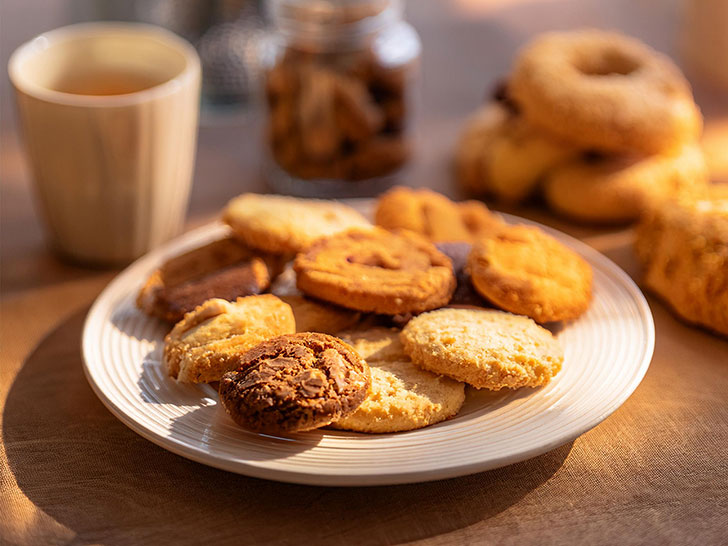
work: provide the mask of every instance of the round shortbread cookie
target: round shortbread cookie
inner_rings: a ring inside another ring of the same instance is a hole
[[[388,433],[418,429],[444,420],[457,414],[465,399],[464,384],[443,376],[434,374],[418,368],[411,361],[367,361],[370,367],[372,384],[369,395],[353,414],[332,424],[333,428],[370,433]]]
[[[547,384],[560,370],[563,362],[563,350],[552,334],[529,318],[500,311],[446,308],[426,313],[412,319],[402,331],[401,338],[405,351],[416,365],[432,372],[442,374],[480,389],[498,390],[504,388],[535,387]]]
[[[251,247],[274,253],[296,253],[304,250],[316,239],[334,234],[355,227],[366,228],[372,225],[360,213],[348,206],[338,202],[310,199],[301,199],[284,196],[253,194],[248,193],[239,196],[231,200],[223,212],[223,220],[230,225],[237,237]]]
[[[316,332],[328,334],[335,334],[340,331],[354,326],[362,315],[355,311],[308,298],[302,295],[290,294],[292,295],[279,295],[280,299],[291,306],[295,319],[297,332]]]
[[[163,360],[170,376],[181,382],[194,383],[218,381],[224,373],[237,367],[240,357],[247,350],[272,337],[295,332],[294,316],[290,306],[275,296],[268,294],[239,298],[233,303],[219,298],[207,300],[184,317],[165,338]]]
[[[339,333],[338,337],[353,347],[359,355],[368,362],[376,362],[389,361],[393,362],[410,360],[406,354],[399,338],[399,330],[395,328],[377,327],[370,328],[344,331]]]

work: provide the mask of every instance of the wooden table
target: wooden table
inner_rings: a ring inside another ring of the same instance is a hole
[[[655,357],[643,383],[611,418],[573,442],[530,461],[460,479],[406,486],[339,489],[278,484],[226,473],[180,458],[140,438],[115,419],[95,397],[82,374],[79,342],[87,307],[118,271],[89,270],[62,263],[46,250],[31,200],[31,182],[14,128],[6,126],[1,136],[2,194],[2,267],[0,400],[2,439],[0,455],[0,544],[112,544],[217,542],[251,544],[389,544],[416,541],[429,544],[715,544],[728,542],[728,342],[674,320],[662,304],[648,296],[657,329]],[[480,102],[486,88],[508,69],[514,49],[536,31],[585,25],[623,29],[674,55],[677,20],[676,4],[660,2],[524,1],[417,2],[409,5],[409,18],[423,35],[425,80],[418,155],[404,182],[432,187],[456,196],[447,162],[462,119]],[[208,221],[231,196],[246,190],[265,191],[258,170],[258,124],[254,119],[245,125],[202,128],[188,228]],[[563,223],[536,208],[511,210],[578,236],[608,256],[638,280],[640,275],[631,250],[631,229],[594,230]],[[728,105],[716,91],[699,87],[695,91],[712,127],[724,126]],[[25,39],[44,29],[29,28]]]

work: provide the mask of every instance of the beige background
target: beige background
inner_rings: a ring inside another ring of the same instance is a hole
[[[47,252],[32,205],[29,176],[8,112],[8,96],[3,86],[0,167],[2,268],[0,397],[2,438],[0,449],[0,543],[29,544],[241,543],[246,544],[392,544],[416,541],[437,544],[721,544],[728,535],[728,467],[724,454],[728,445],[728,342],[677,322],[656,299],[648,298],[655,316],[657,334],[655,358],[640,388],[614,415],[576,441],[533,460],[478,475],[428,484],[379,488],[331,489],[277,484],[225,473],[177,457],[140,438],[117,421],[96,399],[83,377],[79,345],[83,319],[90,303],[116,272],[87,270],[63,264]],[[674,55],[677,51],[678,5],[660,0],[470,1],[420,0],[409,5],[409,17],[423,36],[425,79],[418,154],[406,182],[434,187],[454,195],[447,162],[459,125],[508,66],[515,48],[535,32],[584,24],[625,30]],[[264,190],[258,171],[258,124],[254,119],[245,125],[202,128],[188,228],[209,220],[228,198],[244,190]],[[2,50],[41,31],[70,21],[68,2],[3,2],[2,7]],[[630,249],[632,231],[583,229],[561,222],[533,207],[514,211],[577,235],[609,256],[636,278],[639,273]],[[717,144],[728,119],[727,94],[694,79],[697,99],[707,116],[717,163],[728,147]]]

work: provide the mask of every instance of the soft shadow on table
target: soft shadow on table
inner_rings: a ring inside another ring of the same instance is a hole
[[[571,450],[570,443],[528,462],[453,480],[401,486],[362,488],[326,488],[281,484],[235,475],[197,464],[161,449],[132,432],[109,413],[90,389],[82,370],[80,339],[85,311],[81,311],[53,331],[33,350],[13,383],[5,407],[3,437],[11,470],[24,494],[43,511],[76,533],[79,543],[102,541],[109,544],[144,543],[162,538],[181,544],[216,541],[257,544],[273,543],[360,544],[399,543],[447,533],[490,518],[511,506],[548,480],[559,469]],[[42,536],[43,529],[34,529],[35,537]]]
[[[5,245],[1,267],[3,283],[3,292],[7,295],[24,291],[49,287],[63,283],[81,281],[93,278],[105,273],[112,273],[119,269],[115,267],[97,267],[82,265],[57,255],[54,251],[43,244],[39,243],[30,248],[25,248],[21,251],[12,248],[16,241],[12,241]],[[28,226],[20,223],[12,224],[2,227],[10,234],[17,233]]]

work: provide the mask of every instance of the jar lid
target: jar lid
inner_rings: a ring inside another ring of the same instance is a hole
[[[280,32],[298,46],[308,49],[325,49],[334,46],[339,47],[357,44],[363,39],[374,34],[401,19],[403,8],[401,0],[272,0],[269,4],[269,16]]]

